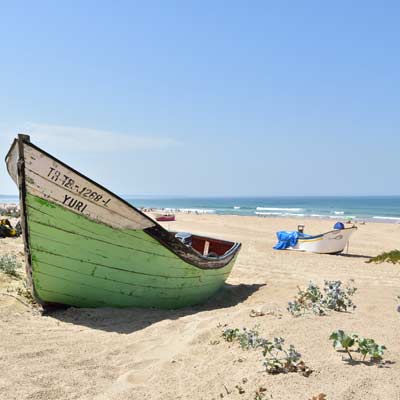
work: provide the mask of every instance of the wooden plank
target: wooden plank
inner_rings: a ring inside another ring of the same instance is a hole
[[[84,178],[76,173],[71,169],[49,157],[45,154],[37,150],[28,144],[25,144],[24,148],[25,156],[25,165],[26,183],[28,192],[44,199],[49,200],[66,208],[77,214],[83,215],[92,220],[97,222],[104,223],[115,228],[145,229],[155,225],[153,221],[135,210],[116,197],[107,192],[97,185]]]
[[[203,255],[206,256],[207,256],[209,252],[210,242],[206,240],[204,246]]]
[[[33,275],[38,296],[44,302],[66,302],[73,305],[95,307],[100,305],[117,306],[137,306],[167,308],[199,303],[209,297],[223,285],[232,268],[234,260],[222,269],[210,270],[193,267],[162,246],[155,240],[142,231],[116,229],[109,226],[97,223],[57,205],[49,206],[42,204],[43,200],[30,194],[26,197],[30,233]],[[132,232],[132,236],[127,233]]]

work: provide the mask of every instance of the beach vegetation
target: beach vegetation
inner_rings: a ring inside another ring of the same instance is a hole
[[[400,264],[400,250],[393,250],[388,252],[384,252],[366,261],[368,263],[381,263],[386,262],[394,264]]]
[[[301,354],[297,351],[293,345],[285,346],[285,339],[281,337],[276,337],[272,340],[269,340],[260,336],[257,326],[251,329],[243,328],[243,330],[228,328],[224,329],[222,335],[225,340],[229,342],[238,342],[243,350],[255,349],[260,348],[264,357],[263,364],[267,373],[272,374],[295,372],[298,372],[305,376],[309,376],[311,374],[312,370],[305,365],[304,361],[301,360]]]
[[[222,335],[225,340],[229,342],[237,341],[240,345],[242,349],[246,350],[258,348],[262,345],[264,339],[261,338],[258,330],[258,326],[253,327],[255,328],[249,329],[244,327],[241,331],[237,328],[233,329],[229,328],[224,329]]]
[[[324,303],[329,310],[341,312],[345,312],[350,309],[354,310],[357,306],[352,302],[351,297],[356,293],[357,289],[354,285],[354,280],[350,280],[348,284],[344,288],[341,281],[325,281],[324,288]]]
[[[227,328],[223,330],[222,337],[228,342],[233,342],[237,337],[239,333],[239,329],[237,328],[233,329],[229,328]]]
[[[6,254],[0,256],[0,271],[4,273],[9,276],[15,277],[19,277],[19,272],[18,270],[22,267],[22,263],[18,262],[16,255],[12,254]]]
[[[355,339],[356,339],[355,335],[351,334],[351,335],[346,334],[343,330],[338,330],[333,332],[332,332],[329,338],[331,340],[333,340],[333,347],[336,349],[341,348],[345,350],[349,356],[350,359],[353,359],[350,350],[355,343]]]
[[[303,315],[308,311],[320,316],[327,315],[329,311],[347,311],[350,309],[354,310],[356,307],[351,298],[355,293],[357,289],[353,284],[352,279],[344,288],[341,281],[329,281],[325,280],[323,290],[321,290],[319,286],[312,282],[311,281],[306,289],[302,289],[298,286],[298,293],[294,300],[288,303],[287,309],[292,315],[297,317]]]
[[[353,360],[353,355],[352,357],[351,351],[355,351],[361,355],[361,361],[365,361],[365,360],[368,355],[371,362],[379,362],[382,360],[384,352],[386,349],[386,346],[377,344],[374,339],[369,338],[365,338],[353,333],[349,335],[342,330],[338,330],[331,333],[329,339],[333,341],[333,347],[336,349],[344,349],[349,356],[350,360]]]
[[[284,346],[285,340],[281,337],[276,337],[271,341],[264,341],[262,348],[263,348],[263,355],[265,358],[263,363],[268,373],[273,374],[295,372],[299,372],[305,376],[309,376],[311,374],[312,370],[306,366],[304,362],[301,359],[301,354],[297,351],[293,345],[285,348]]]

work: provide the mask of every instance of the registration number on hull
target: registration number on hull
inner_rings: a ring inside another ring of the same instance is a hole
[[[100,194],[87,187],[81,187],[75,180],[64,173],[53,167],[50,167],[47,176],[50,180],[57,184],[74,192],[83,197],[107,207],[111,200],[110,198],[103,198],[103,195]],[[71,197],[72,196],[65,195],[65,200],[64,198],[63,204],[75,209],[81,212],[83,212],[87,205],[81,210],[80,208],[85,204]]]

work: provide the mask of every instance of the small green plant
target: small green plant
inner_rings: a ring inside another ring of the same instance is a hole
[[[400,264],[400,250],[393,250],[389,252],[384,252],[366,261],[366,263],[370,263],[374,262],[375,263],[379,263],[388,262],[394,264]]]
[[[325,295],[323,301],[327,308],[331,310],[338,311],[346,311],[349,309],[355,309],[356,307],[352,301],[351,298],[357,290],[357,288],[353,286],[355,280],[350,280],[347,286],[343,288],[341,281],[325,281],[324,288]]]
[[[298,287],[298,293],[293,302],[289,302],[287,309],[292,315],[297,317],[310,311],[319,316],[326,315],[330,310],[337,311],[346,311],[349,309],[355,309],[356,307],[352,301],[351,298],[357,290],[353,285],[353,281],[350,281],[346,287],[342,287],[342,281],[325,281],[323,291],[317,285],[312,282],[310,282],[307,288],[303,290]]]
[[[258,330],[258,326],[256,326],[252,329],[243,328],[243,330],[238,336],[238,340],[241,347],[243,349],[247,350],[251,348],[253,349],[257,348],[261,346],[263,342],[263,340],[260,336]]]
[[[383,358],[384,351],[387,348],[383,345],[378,345],[373,339],[365,338],[358,338],[358,344],[359,348],[358,349],[360,353],[361,353],[363,357],[363,362],[368,354],[369,355],[372,362],[373,361],[379,361]]]
[[[288,303],[288,310],[291,314],[295,316],[300,316],[310,309],[314,313],[318,315],[324,315],[324,310],[320,307],[323,296],[321,292],[319,287],[310,281],[308,287],[303,291],[298,285],[298,293],[294,301]]]
[[[252,329],[243,328],[243,330],[229,328],[225,328],[222,333],[222,336],[226,341],[231,342],[237,341],[243,350],[245,350],[261,348],[263,355],[265,358],[263,363],[268,373],[272,374],[294,372],[299,372],[308,377],[312,371],[301,359],[301,354],[297,352],[293,345],[286,348],[284,346],[285,339],[277,337],[270,341],[260,336],[257,326]]]
[[[18,262],[16,256],[12,254],[7,254],[0,256],[0,271],[1,271],[6,274],[13,277],[19,277],[19,274],[18,269],[22,267],[22,264]]]
[[[225,329],[222,334],[223,338],[228,342],[236,341],[240,344],[241,348],[245,350],[249,350],[250,348],[254,349],[258,347],[262,344],[263,340],[260,336],[258,330],[258,326],[253,327],[255,328],[249,329],[245,328],[241,331],[237,328],[234,329],[228,328]]]
[[[239,333],[239,329],[237,328],[233,329],[229,328],[227,328],[223,330],[222,337],[228,342],[232,342],[237,339],[237,337]]]
[[[333,340],[333,346],[335,349],[342,348],[346,351],[350,358],[350,359],[354,359],[353,358],[350,352],[350,348],[355,344],[356,337],[354,334],[348,335],[342,330],[337,330],[339,331],[332,332],[329,338],[331,340]]]
[[[377,344],[373,339],[360,337],[359,335],[355,334],[346,334],[343,330],[339,330],[334,332],[330,335],[330,340],[333,340],[333,346],[335,349],[342,348],[346,351],[352,361],[353,358],[350,351],[354,345],[358,346],[353,350],[361,354],[362,358],[362,361],[365,361],[366,356],[369,356],[371,362],[379,362],[383,359],[384,350],[386,350],[386,346]]]
[[[302,372],[306,377],[312,372],[301,360],[301,355],[291,344],[288,348],[284,348],[284,344],[285,340],[281,337],[276,337],[271,341],[265,341],[262,346],[263,350],[263,355],[265,358],[263,363],[268,373],[272,374],[294,372]]]

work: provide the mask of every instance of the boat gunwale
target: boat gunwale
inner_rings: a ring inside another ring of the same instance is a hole
[[[38,303],[42,305],[46,304],[38,295],[35,286],[33,275],[32,260],[29,231],[27,213],[27,209],[26,196],[27,194],[25,176],[25,169],[24,140],[30,140],[29,136],[21,134],[18,134],[18,139],[15,138],[6,157],[7,170],[9,171],[7,159],[15,146],[18,146],[17,174],[18,179],[17,184],[19,192],[22,235],[24,240],[25,267],[28,285],[31,289],[33,296]]]
[[[359,229],[355,226],[350,227],[341,229],[335,229],[321,234],[310,236],[299,238],[299,240],[304,241],[320,238],[330,233],[339,232],[347,230],[352,230],[352,229],[356,230]]]

